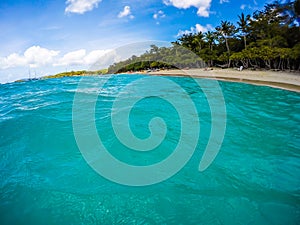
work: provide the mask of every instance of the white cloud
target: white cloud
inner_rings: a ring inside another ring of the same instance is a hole
[[[212,25],[208,24],[204,26],[200,25],[201,24],[196,24],[195,28],[196,26],[196,31],[198,32],[202,31],[200,32],[206,32],[213,29]]]
[[[163,0],[163,3],[167,5],[172,5],[177,8],[182,9],[186,9],[191,7],[195,7],[199,10],[197,12],[198,16],[207,17],[209,17],[209,11],[211,3],[212,0]]]
[[[124,11],[121,11],[118,15],[119,18],[121,18],[129,16],[130,19],[132,19],[135,17],[131,14],[131,10],[130,6],[125,6],[123,10]]]
[[[103,0],[68,0],[66,1],[67,7],[65,8],[65,12],[68,13],[72,13],[83,14],[88,11],[90,11],[97,7],[98,7],[98,3],[99,3]]]
[[[229,0],[220,0],[220,4],[227,3],[229,3]]]
[[[55,56],[59,55],[59,51],[50,50],[39,46],[32,46],[25,51],[23,55],[20,55],[16,53],[11,54],[6,57],[2,57],[0,60],[0,69],[4,69],[22,66],[29,66],[32,68],[34,68],[50,64],[54,61]]]
[[[86,54],[86,50],[85,49],[81,49],[79,50],[70,52],[66,54],[55,63],[54,62],[54,66],[69,66],[85,64],[84,63],[83,57],[84,58]]]
[[[59,53],[59,51],[49,50],[45,48],[41,48],[40,46],[33,46],[29,48],[24,52],[24,56],[27,60],[27,63],[32,67],[37,67],[49,64],[53,62],[55,55],[56,57]]]
[[[165,13],[161,10],[158,11],[158,12],[153,15],[153,18],[157,20],[157,19],[166,17]]]
[[[62,54],[58,51],[51,50],[37,46],[32,46],[24,51],[22,54],[18,53],[12,53],[5,57],[0,57],[0,83],[11,82],[28,76],[28,69],[32,72],[34,71],[35,76],[39,77],[51,74],[55,74],[61,72],[67,68],[69,70],[96,70],[106,68],[117,60],[117,56],[115,51],[109,50],[95,50],[88,52],[84,49],[68,52],[66,54]]]
[[[88,62],[90,62],[89,67],[90,65],[89,70],[97,70],[100,68],[107,68],[108,66],[113,64],[113,63],[121,61],[122,59],[124,60],[130,57],[123,58],[119,58],[121,57],[117,54],[116,50],[95,50],[97,51],[92,51],[90,54],[85,57],[85,61]]]
[[[183,30],[185,31],[180,30],[177,35],[178,36],[176,37],[181,36],[185,34],[194,33],[203,32],[203,33],[213,29],[212,25],[208,24],[204,26],[200,25],[201,24],[196,24],[195,27],[191,27],[191,29],[189,30]]]
[[[32,46],[25,51],[23,55],[15,53],[10,54],[6,57],[0,57],[0,70],[3,70],[11,68],[21,67],[40,68],[50,66],[56,66],[54,67],[61,66],[90,66],[98,62],[100,58],[110,52],[112,50],[94,50],[88,53],[85,49],[78,50],[69,52],[59,57],[59,51],[50,50],[39,46]]]
[[[241,11],[242,10],[243,10],[247,8],[251,10],[259,10],[259,7],[248,4],[249,5],[243,4],[240,6]],[[253,2],[256,4],[257,4],[255,1]]]
[[[85,66],[90,66],[98,62],[100,58],[112,50],[94,50],[88,53],[87,53],[85,49],[81,49],[79,50],[70,52],[64,55],[62,58],[58,59],[57,63],[54,64],[54,66],[80,66],[78,65]]]
[[[112,51],[110,50],[96,50],[92,51],[84,57],[84,63],[87,65],[92,65],[96,63],[101,59],[102,61],[102,57],[109,53],[110,52]]]
[[[1,64],[1,69],[4,69],[14,67],[23,66],[27,64],[27,61],[25,57],[23,56],[21,56],[15,53],[13,53],[8,56],[1,59],[2,63]]]

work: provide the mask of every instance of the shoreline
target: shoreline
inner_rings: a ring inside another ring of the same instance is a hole
[[[195,78],[213,79],[218,80],[232,82],[238,82],[245,83],[262,86],[267,86],[296,92],[300,93],[300,73],[295,72],[275,71],[258,71],[246,70],[240,71],[232,69],[223,69],[215,68],[208,70],[202,69],[195,69],[173,70],[164,70],[153,72],[147,73],[151,75],[172,76],[189,76]]]
[[[245,70],[239,71],[235,69],[229,68],[224,69],[216,68],[211,68],[207,69],[201,68],[195,69],[183,69],[161,70],[153,72],[136,72],[118,73],[121,74],[140,74],[147,75],[164,76],[187,77],[197,78],[210,79],[218,80],[228,82],[235,82],[244,83],[261,86],[266,86],[274,88],[286,90],[295,92],[300,93],[300,72],[275,71],[263,70]],[[57,77],[53,76],[53,77],[47,76],[49,77],[41,77],[37,79],[44,79],[61,78],[65,76]],[[23,82],[28,80],[27,79],[14,81],[11,83],[19,82]],[[85,76],[98,76],[96,75],[86,74]],[[36,79],[29,79],[34,81]],[[77,75],[79,76],[83,76],[83,75]],[[72,75],[73,76],[78,76],[76,75]]]

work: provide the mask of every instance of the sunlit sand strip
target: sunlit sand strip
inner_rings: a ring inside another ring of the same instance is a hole
[[[300,92],[300,73],[294,72],[284,72],[278,71],[280,72],[270,71],[260,71],[244,70],[240,71],[232,69],[224,69],[215,68],[211,69],[200,69],[178,70],[164,70],[153,72],[148,73],[154,75],[183,76],[187,76],[189,75],[196,78],[205,78],[214,79],[233,82],[241,82],[253,84],[257,85],[268,86],[276,88],[284,89],[297,92]]]

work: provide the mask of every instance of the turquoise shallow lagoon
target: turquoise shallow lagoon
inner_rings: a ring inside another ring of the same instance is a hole
[[[207,170],[199,172],[198,167],[209,137],[211,126],[209,106],[203,93],[192,79],[180,77],[168,77],[186,90],[196,105],[201,125],[200,138],[194,155],[182,170],[166,181],[146,187],[132,187],[116,184],[102,177],[87,164],[79,150],[73,133],[72,120],[72,104],[80,77],[3,84],[0,87],[0,224],[75,224],[205,224],[300,224],[300,94],[274,88],[237,83],[219,82],[223,91],[227,113],[227,120],[225,137],[219,154]],[[159,98],[147,98],[137,104],[132,110],[130,123],[133,133],[142,138],[149,136],[148,122],[154,115],[164,119],[169,128],[165,139],[157,149],[143,154],[126,148],[117,139],[111,126],[110,114],[113,102],[120,90],[132,81],[140,79],[141,75],[119,75],[111,78],[102,95],[98,97],[95,119],[98,132],[113,155],[120,160],[135,165],[147,165],[159,162],[168,156],[176,145],[180,131],[180,121],[175,109],[171,105]],[[204,86],[212,81],[202,79]],[[89,82],[93,83],[95,78],[90,76]],[[161,91],[170,91],[161,87]]]

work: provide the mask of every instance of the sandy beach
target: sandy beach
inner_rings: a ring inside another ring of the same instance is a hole
[[[294,72],[278,71],[262,71],[258,70],[254,71],[250,70],[244,70],[240,71],[232,69],[222,69],[218,68],[208,69],[201,69],[174,70],[162,70],[154,72],[150,72],[149,74],[154,75],[185,76],[189,76],[197,78],[205,78],[214,79],[233,82],[241,82],[253,84],[258,85],[268,86],[276,88],[284,89],[297,92],[300,92],[300,73]]]

